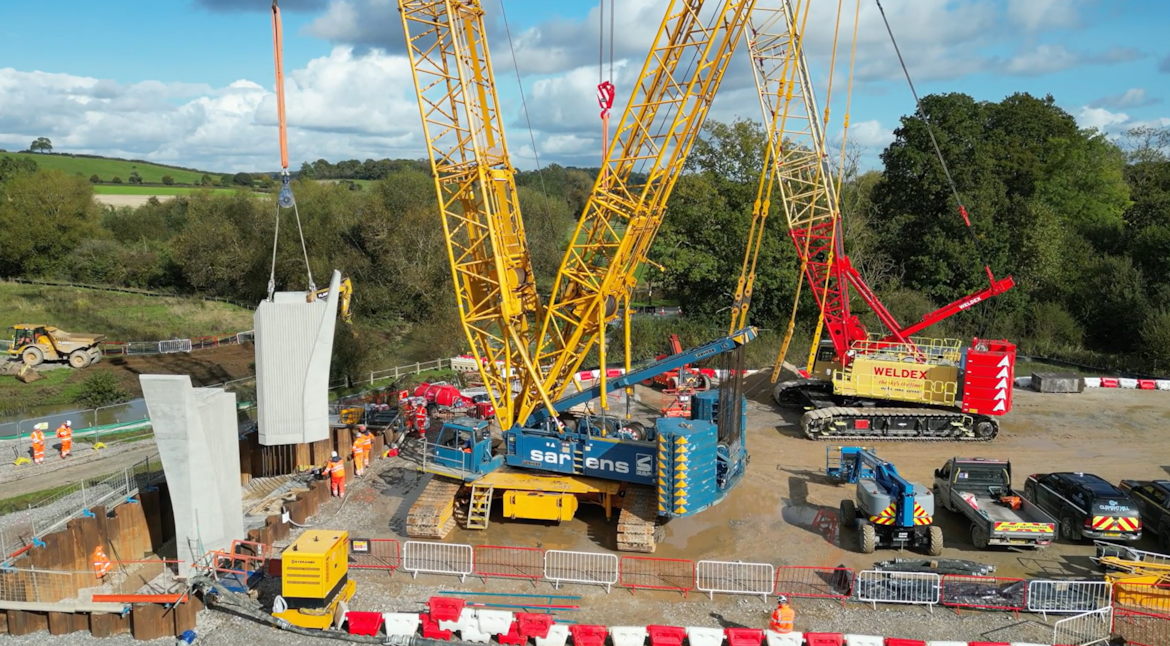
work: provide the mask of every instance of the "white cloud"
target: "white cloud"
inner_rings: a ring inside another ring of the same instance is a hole
[[[1088,105],[1095,108],[1104,107],[1125,108],[1142,107],[1159,104],[1163,101],[1159,98],[1149,97],[1147,91],[1142,88],[1130,88],[1123,93],[1104,97],[1096,100]]]
[[[1035,76],[1057,72],[1076,66],[1078,57],[1062,45],[1058,44],[1053,45],[1045,44],[1037,47],[1033,50],[1022,52],[1006,62],[1003,68],[1006,73],[1027,76]]]
[[[878,120],[868,120],[851,124],[848,134],[848,141],[853,144],[867,148],[882,150],[895,139],[892,130],[883,126]]]
[[[245,79],[221,88],[146,81],[128,85],[86,77],[5,69],[0,70],[0,147],[22,149],[36,136],[49,136],[58,151],[130,157],[220,171],[276,170],[279,166],[275,96],[269,88]],[[329,54],[285,75],[291,156],[294,167],[302,160],[362,156],[423,157],[418,114],[407,59],[375,51],[359,57],[349,48],[337,47]]]
[[[1007,15],[1013,22],[1029,31],[1034,31],[1041,28],[1068,27],[1077,25],[1080,21],[1079,8],[1085,4],[1085,0],[1009,0],[1007,6]]]
[[[1078,124],[1084,128],[1095,128],[1102,131],[1106,131],[1115,126],[1124,124],[1130,120],[1129,115],[1121,112],[1112,112],[1108,109],[1083,106],[1077,116]]]

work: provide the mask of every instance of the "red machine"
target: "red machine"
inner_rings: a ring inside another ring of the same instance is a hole
[[[641,383],[645,386],[656,384],[663,387],[665,393],[672,394],[681,390],[686,390],[690,392],[702,392],[710,389],[716,378],[715,370],[708,368],[692,368],[688,364],[679,369],[667,371]],[[678,354],[682,352],[681,344],[676,334],[672,334],[670,338],[672,354]],[[655,360],[661,360],[671,355],[664,354],[658,356]]]
[[[448,413],[462,414],[479,419],[492,419],[495,415],[495,410],[489,398],[464,395],[456,386],[444,383],[423,383],[415,388],[413,396],[425,400],[429,415]]]

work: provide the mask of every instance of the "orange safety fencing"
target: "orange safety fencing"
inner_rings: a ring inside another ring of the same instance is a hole
[[[787,566],[776,566],[774,594],[795,597],[838,599],[843,601],[852,595],[855,573],[853,569],[841,567]]]
[[[392,573],[401,566],[400,547],[398,541],[393,539],[350,539],[350,568],[361,569],[385,570]]]
[[[483,578],[494,577],[528,579],[534,581],[544,577],[544,551],[538,548],[524,548],[483,545],[473,547],[473,574]]]
[[[1170,584],[1142,583],[1130,583],[1123,581],[1115,581],[1112,586],[1112,600],[1115,608],[1124,610],[1170,616]]]
[[[940,604],[948,607],[1011,611],[1017,615],[1027,609],[1027,582],[1023,579],[985,576],[955,575],[948,574],[941,578]]]
[[[618,585],[633,590],[638,589],[669,590],[682,592],[686,598],[690,590],[695,588],[695,567],[693,562],[689,560],[625,556],[619,562],[619,580]]]
[[[1170,643],[1170,616],[1163,614],[1127,610],[1115,608],[1113,614],[1113,624],[1112,631],[1114,635],[1124,638],[1129,646],[1164,646]]]

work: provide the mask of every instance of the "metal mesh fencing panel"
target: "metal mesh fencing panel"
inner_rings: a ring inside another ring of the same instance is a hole
[[[1054,623],[1053,643],[1070,646],[1090,646],[1104,642],[1110,639],[1112,635],[1112,608],[1104,608],[1062,619]]]
[[[163,354],[176,353],[191,353],[193,346],[191,339],[172,339],[158,342],[158,351]]]
[[[403,545],[403,562],[402,569],[411,573],[415,577],[420,573],[442,574],[459,576],[462,582],[473,572],[473,550],[470,545],[434,543],[435,542],[409,541]]]
[[[598,553],[551,550],[544,554],[544,578],[553,583],[555,588],[559,588],[560,583],[575,583],[605,586],[608,593],[619,578],[619,563],[617,555]]]
[[[544,561],[544,552],[537,548],[523,548],[483,545],[474,547],[474,573],[484,579],[491,577],[537,580],[543,577]]]
[[[626,556],[622,556],[619,566],[619,585],[631,589],[647,589],[680,591],[686,597],[691,589],[695,588],[695,564],[689,560]]]
[[[696,589],[707,593],[711,599],[714,593],[761,595],[765,600],[773,591],[775,573],[772,564],[712,561],[699,561],[696,566]]]
[[[1164,646],[1170,643],[1170,616],[1161,614],[1119,609],[1115,608],[1113,615],[1113,625],[1112,632],[1116,635],[1125,639],[1130,646]]]
[[[855,573],[853,569],[837,567],[784,566],[778,566],[776,572],[774,594],[790,597],[846,599],[852,594]]]
[[[855,596],[859,601],[868,602],[876,608],[876,603],[926,605],[933,610],[933,606],[938,604],[941,596],[941,577],[934,573],[906,572],[892,572],[870,570],[857,573],[854,590]]]
[[[1075,614],[1096,610],[1110,605],[1110,592],[1108,583],[1103,581],[1071,581],[1049,580],[1031,580],[1028,585],[1026,609],[1030,612],[1042,614]]]
[[[95,585],[99,582],[93,572],[52,571],[27,568],[6,568],[0,571],[0,601],[38,603],[53,603],[76,597],[79,585]]]
[[[395,539],[351,539],[351,560],[350,567],[356,569],[365,569],[386,570],[392,572],[401,566],[399,543]]]
[[[958,608],[975,608],[1013,611],[1017,613],[1026,609],[1027,599],[1027,584],[1023,579],[957,575],[944,575],[941,582],[941,605]]]

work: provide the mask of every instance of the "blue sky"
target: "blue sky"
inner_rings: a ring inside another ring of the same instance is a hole
[[[93,2],[8,0],[0,4],[0,149],[22,149],[36,136],[50,136],[58,150],[135,157],[214,170],[273,170],[277,165],[269,0],[105,0],[99,9]],[[1101,128],[1115,135],[1134,125],[1170,125],[1170,43],[1165,40],[1170,3],[1147,0],[884,0],[885,7],[920,92],[962,92],[994,101],[1018,90],[1051,95],[1084,126]],[[292,166],[308,158],[422,157],[420,127],[395,4],[388,0],[283,0]],[[594,86],[597,81],[597,1],[504,0],[542,162],[597,165],[600,145]],[[913,110],[914,105],[872,1],[862,0],[857,83],[853,98],[851,139],[867,148],[866,163],[872,166],[900,116]],[[619,105],[629,92],[632,72],[641,65],[667,0],[623,0],[618,7],[615,43]],[[501,98],[510,116],[509,140],[516,165],[527,169],[534,164],[497,0],[485,0]],[[760,117],[748,66],[742,56],[734,59],[711,118]],[[825,78],[830,16],[819,12],[825,1],[814,6],[806,45],[820,84]],[[29,26],[52,25],[48,33]]]

